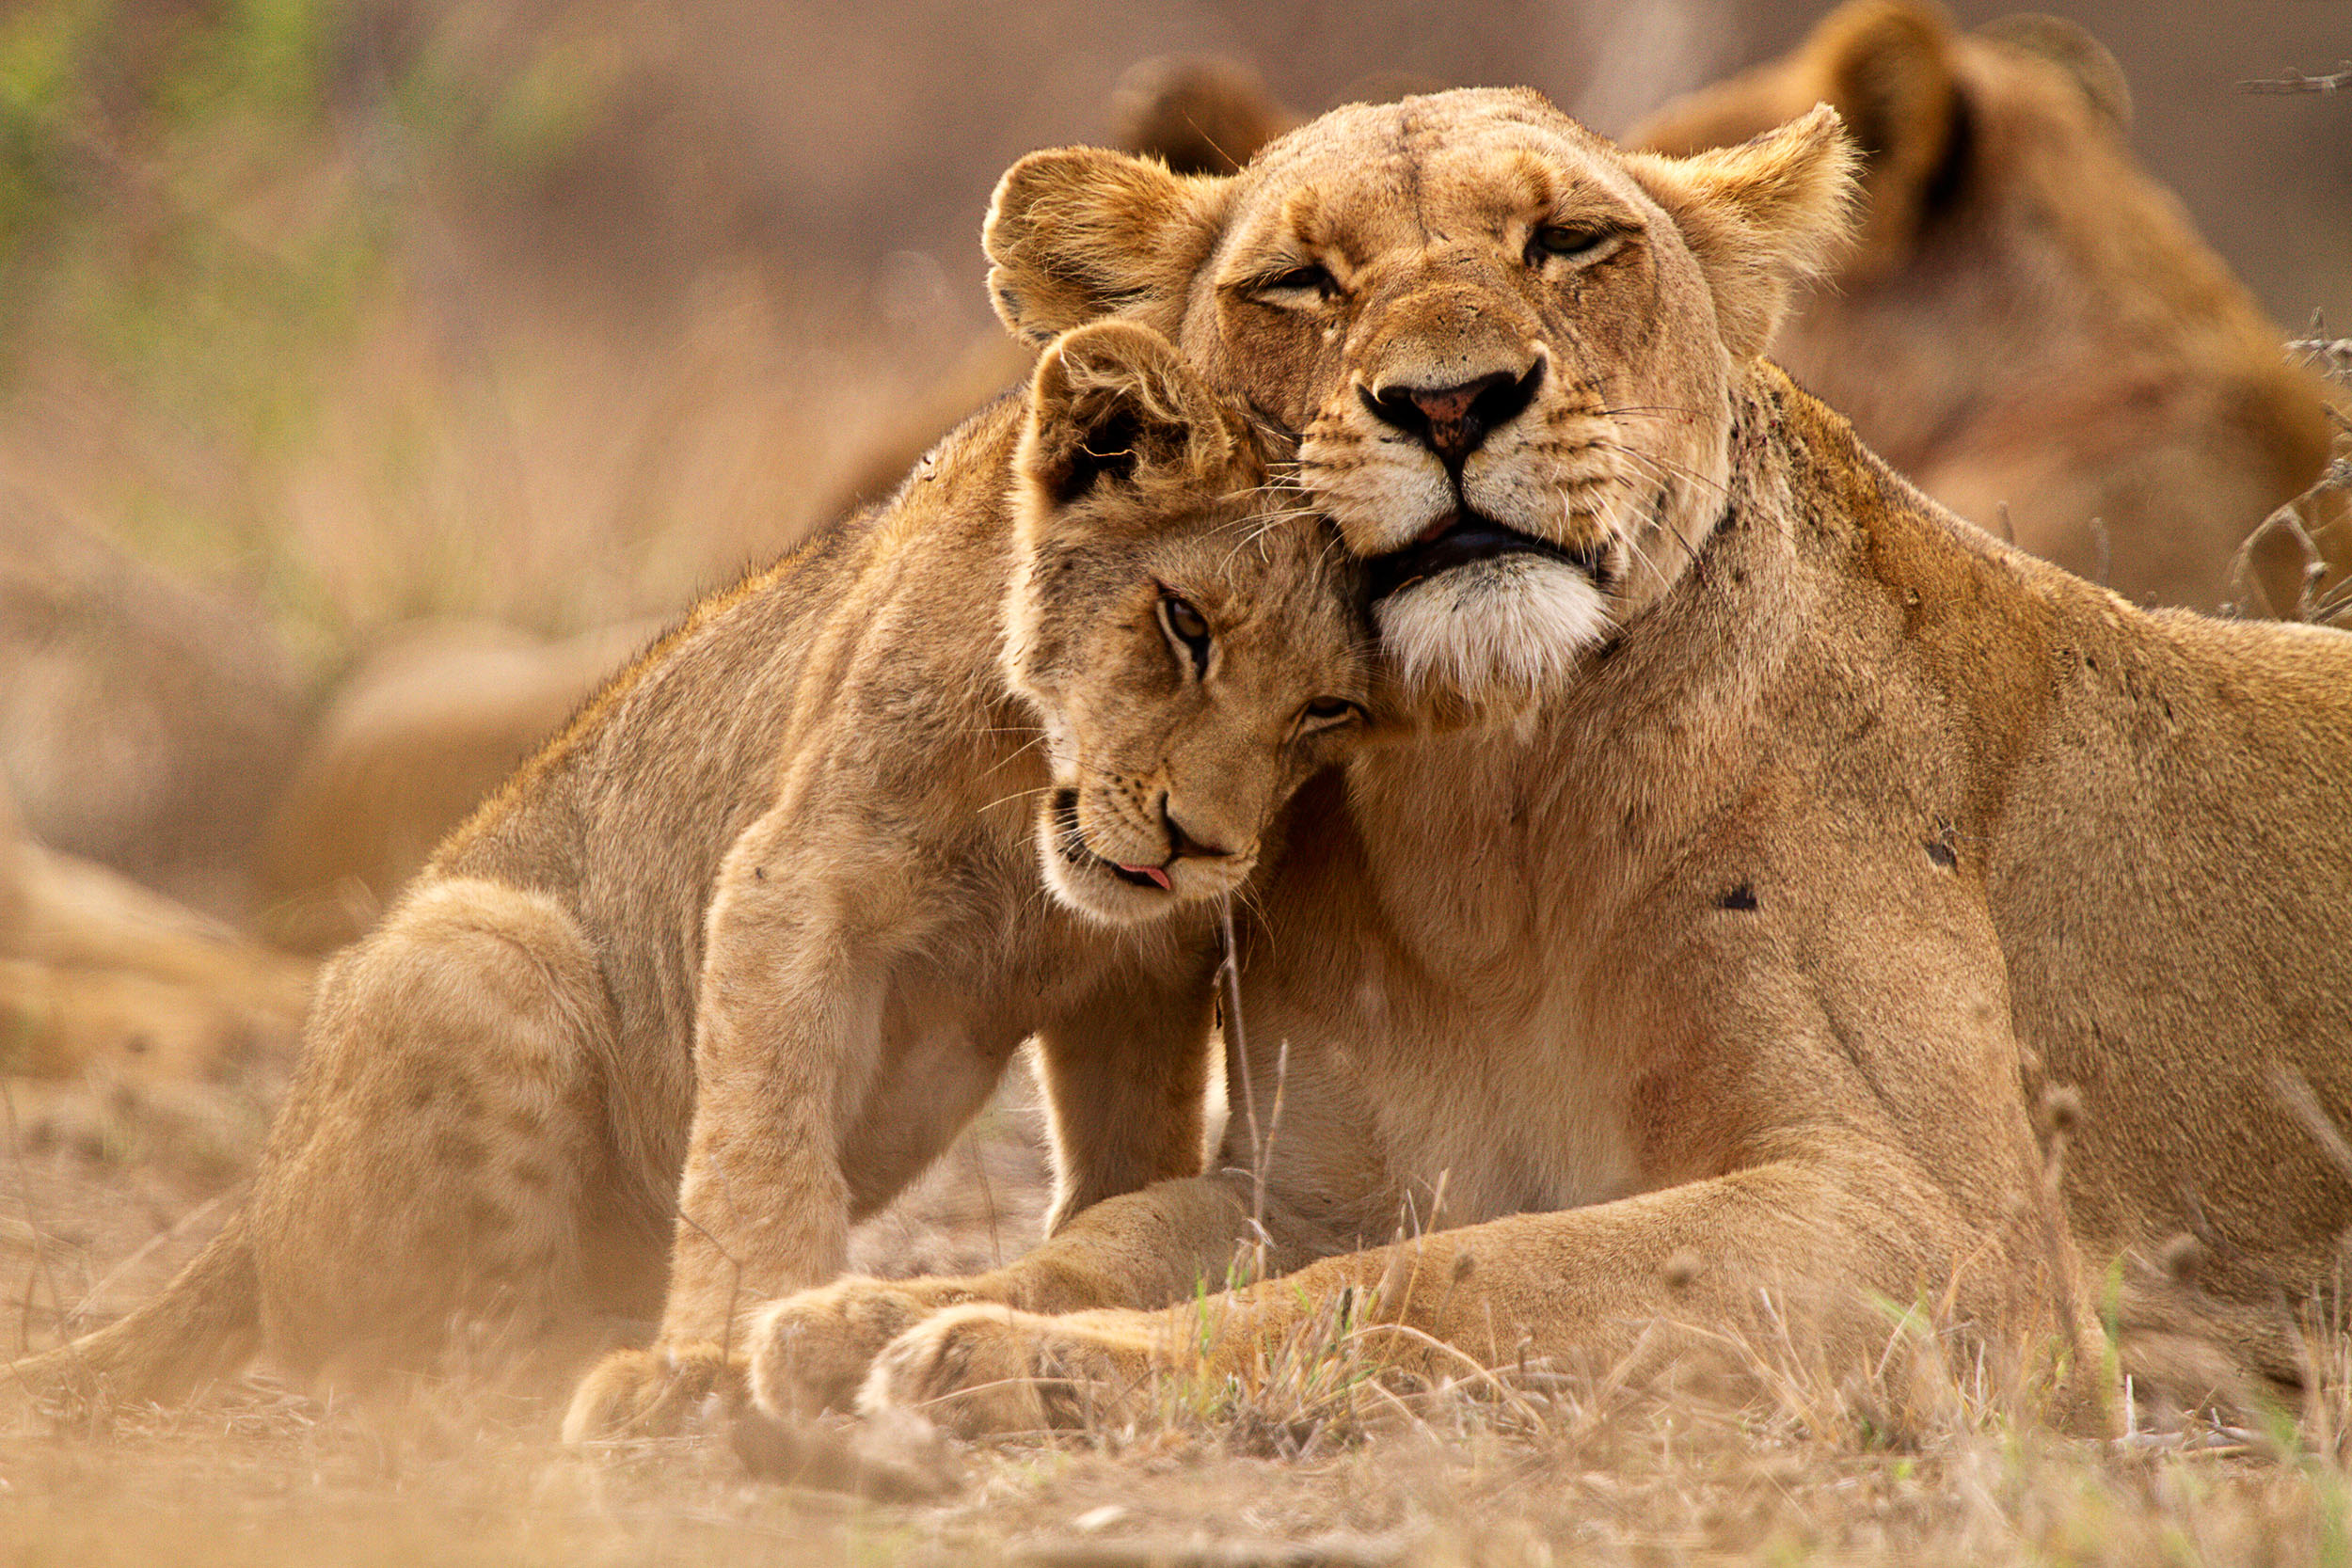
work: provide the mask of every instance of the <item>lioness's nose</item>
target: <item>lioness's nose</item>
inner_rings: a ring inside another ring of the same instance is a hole
[[[1422,441],[1447,465],[1458,465],[1479,447],[1488,433],[1516,418],[1532,401],[1543,377],[1545,362],[1541,357],[1522,375],[1500,371],[1455,386],[1434,388],[1392,385],[1375,389],[1359,387],[1359,396],[1374,416]]]

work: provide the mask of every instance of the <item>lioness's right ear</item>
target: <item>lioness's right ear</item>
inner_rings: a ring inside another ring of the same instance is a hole
[[[1104,321],[1064,334],[1045,349],[1032,381],[1029,417],[1018,461],[1020,472],[1055,505],[1068,505],[1101,483],[1133,483],[1150,476],[1212,489],[1221,486],[1241,439],[1222,404],[1161,335],[1133,323]]]
[[[1000,317],[1017,336],[1041,344],[1057,333],[1118,313],[1173,333],[1192,276],[1204,261],[1220,227],[1228,181],[1215,176],[1175,176],[1159,163],[1101,149],[1076,148],[1033,153],[1014,165],[997,184],[983,231],[992,299]]]

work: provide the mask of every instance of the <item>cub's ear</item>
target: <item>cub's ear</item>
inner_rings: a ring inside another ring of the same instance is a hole
[[[1674,217],[1708,279],[1722,338],[1735,359],[1754,358],[1767,348],[1796,281],[1820,273],[1847,234],[1854,196],[1855,155],[1835,110],[1819,103],[1807,115],[1736,147],[1705,151],[1684,160],[1637,152],[1625,155],[1631,173]]]
[[[1079,148],[1035,152],[1012,166],[996,186],[983,231],[992,299],[1000,317],[1018,337],[1040,345],[1056,334],[1110,315],[1124,315],[1173,332],[1191,279],[1216,239],[1229,182],[1219,177],[1173,175],[1160,163],[1105,150]]]
[[[1028,420],[1019,456],[1019,472],[1055,506],[1068,505],[1101,485],[1163,482],[1213,492],[1224,488],[1245,439],[1234,417],[1161,335],[1133,323],[1104,321],[1063,334],[1043,352],[1032,382]]]

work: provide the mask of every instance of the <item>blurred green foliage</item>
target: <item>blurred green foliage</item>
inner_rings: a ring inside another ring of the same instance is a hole
[[[129,0],[33,0],[0,22],[0,376],[38,325],[70,325],[74,341],[118,368],[199,382],[186,390],[256,408],[281,401],[281,371],[352,326],[355,308],[379,284],[418,182],[446,172],[526,183],[555,168],[597,123],[617,71],[604,50],[548,40],[519,62],[496,60],[429,37],[393,60],[368,35],[363,15],[337,0],[219,0],[176,7]]]
[[[332,620],[307,562],[290,556],[278,482],[311,438],[334,376],[348,375],[355,345],[413,283],[408,253],[422,218],[488,183],[512,192],[558,169],[598,122],[615,72],[598,50],[559,40],[533,40],[505,58],[481,11],[444,10],[430,26],[395,7],[370,11],[356,0],[25,0],[0,14],[0,401],[16,392],[33,365],[60,366],[147,420],[159,416],[221,481],[124,470],[107,508],[136,546],[181,568],[249,580],[295,621]]]
[[[284,370],[349,327],[354,303],[380,275],[389,227],[386,204],[328,175],[327,80],[337,12],[326,0],[245,0],[188,8],[136,5],[134,0],[36,0],[0,25],[0,377],[36,345],[75,351],[207,424],[222,416],[266,435],[293,414],[299,400]]]

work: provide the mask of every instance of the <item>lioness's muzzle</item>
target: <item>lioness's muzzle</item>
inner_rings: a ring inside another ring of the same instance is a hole
[[[1529,554],[1548,558],[1578,570],[1600,587],[1604,560],[1597,545],[1581,552],[1513,530],[1473,512],[1457,512],[1452,523],[1395,551],[1370,559],[1368,563],[1372,602],[1375,603],[1414,583],[1456,568],[1513,554]]]

